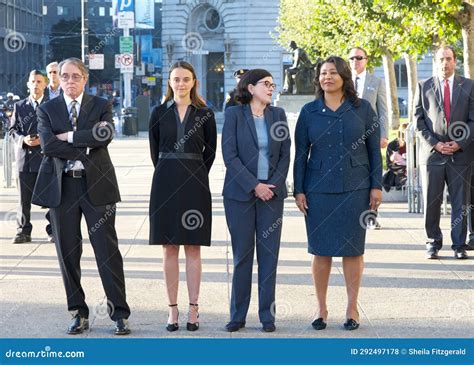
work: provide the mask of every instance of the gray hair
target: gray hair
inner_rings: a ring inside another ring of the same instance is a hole
[[[57,61],[56,61],[49,63],[46,67],[47,70],[49,67],[55,66],[57,67],[59,65]]]
[[[73,57],[64,60],[59,63],[59,75],[63,74],[62,73],[62,68],[65,64],[70,63],[74,65],[79,69],[83,76],[87,78],[89,74],[88,70],[84,64],[80,59]]]

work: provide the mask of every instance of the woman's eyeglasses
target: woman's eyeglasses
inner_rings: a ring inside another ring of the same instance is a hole
[[[275,90],[277,85],[274,83],[272,83],[268,81],[258,81],[260,82],[256,82],[258,83],[256,84],[263,83],[265,87],[270,89]]]

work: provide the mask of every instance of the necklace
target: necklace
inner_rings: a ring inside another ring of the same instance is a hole
[[[259,115],[252,113],[253,116],[259,118],[263,117],[264,115],[264,113],[263,113]]]

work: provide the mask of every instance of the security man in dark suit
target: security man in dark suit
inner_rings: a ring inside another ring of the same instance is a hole
[[[12,242],[16,244],[31,242],[31,234],[32,230],[31,217],[31,204],[33,192],[42,158],[40,140],[37,129],[37,124],[36,108],[47,101],[48,99],[44,94],[46,84],[44,75],[39,70],[31,70],[27,85],[29,90],[30,96],[14,104],[14,109],[12,115],[10,133],[14,140],[14,147],[17,178],[17,185],[19,193],[19,205],[17,213],[17,233]],[[50,241],[52,241],[52,231],[51,226],[48,222],[46,229]],[[49,221],[49,213],[46,216]]]
[[[235,98],[237,90],[237,85],[244,74],[250,70],[246,69],[239,69],[233,73],[233,75],[236,81],[236,88],[235,88],[227,95],[224,109],[226,109],[231,106],[239,105],[239,104]]]
[[[59,70],[61,85],[64,93],[38,108],[38,129],[44,155],[34,192],[33,203],[51,208],[51,217],[57,252],[67,296],[68,309],[75,316],[67,331],[68,334],[79,334],[89,328],[89,311],[81,284],[80,260],[82,251],[81,219],[83,215],[87,224],[90,242],[93,247],[101,279],[107,299],[109,315],[115,323],[115,335],[126,335],[130,333],[127,321],[131,311],[126,301],[123,263],[115,229],[115,218],[116,202],[121,200],[114,168],[107,147],[113,137],[113,129],[111,105],[106,100],[86,94],[84,90],[88,77],[88,71],[80,59],[68,58],[60,63]]]
[[[423,194],[425,226],[427,241],[426,259],[439,259],[438,253],[443,244],[443,236],[440,226],[440,211],[445,185],[447,185],[451,204],[451,235],[452,247],[455,259],[467,259],[466,246],[467,224],[467,209],[469,197],[470,165],[474,158],[473,141],[474,131],[474,81],[455,75],[456,57],[454,49],[450,46],[440,46],[435,55],[435,61],[437,69],[437,75],[419,83],[415,96],[415,110],[414,115],[418,133],[421,141],[420,146],[419,161],[421,173]]]

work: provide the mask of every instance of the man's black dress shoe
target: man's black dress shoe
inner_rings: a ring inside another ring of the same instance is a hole
[[[19,233],[13,238],[12,243],[17,244],[26,243],[31,242],[31,235],[28,235],[23,233]]]
[[[426,255],[425,254],[426,259],[439,259],[438,253],[439,251],[440,250],[435,247],[431,246],[427,248]]]
[[[348,319],[343,325],[345,330],[355,330],[359,328],[359,323],[353,319]]]
[[[457,259],[468,259],[468,256],[465,249],[463,248],[459,249],[456,249],[454,252],[454,257]]]
[[[318,318],[312,322],[312,327],[316,330],[322,330],[326,328],[327,327],[327,323],[325,322],[324,321],[322,317]]]
[[[474,249],[474,239],[471,239],[466,246],[466,250],[469,251],[473,251]]]
[[[131,331],[128,325],[128,323],[127,319],[118,319],[115,323],[115,335],[127,335],[131,333]]]
[[[73,335],[80,334],[89,329],[89,322],[87,318],[83,317],[78,314],[76,314],[72,321],[67,330],[67,333]]]
[[[233,322],[229,322],[225,327],[225,329],[229,332],[235,332],[239,330],[240,329],[245,327],[245,323]]]
[[[273,332],[277,329],[276,328],[275,324],[271,322],[266,322],[268,323],[262,323],[262,328],[264,332]]]

